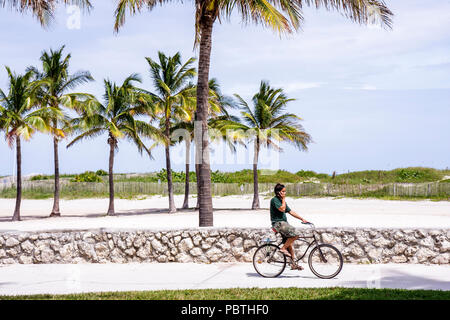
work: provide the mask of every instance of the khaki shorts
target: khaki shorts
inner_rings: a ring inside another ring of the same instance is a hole
[[[284,221],[279,221],[281,222],[277,222],[273,223],[273,227],[283,236],[287,238],[289,238],[299,236],[299,234],[296,230],[295,227],[292,226],[288,223]]]

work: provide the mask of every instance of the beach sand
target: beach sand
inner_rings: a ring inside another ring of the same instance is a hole
[[[47,218],[51,211],[53,200],[23,200],[21,213],[22,221],[11,222],[15,199],[0,199],[0,232],[11,230],[31,231],[96,229],[100,228],[111,229],[166,229],[195,228],[199,226],[198,211],[193,209],[181,210],[174,214],[167,214],[168,202],[167,197],[153,196],[143,200],[134,200],[116,199],[115,204],[117,215],[110,217],[105,215],[108,205],[108,199],[61,200],[60,205],[62,218]],[[332,198],[302,198],[298,199],[286,198],[289,206],[307,220],[313,222],[317,228],[340,227],[387,228],[450,228],[450,201],[401,201],[370,199]],[[269,208],[270,198],[260,196],[261,210],[250,210],[252,199],[251,195],[217,197],[213,197],[214,215],[214,227],[236,227],[249,228],[270,227],[270,219]],[[300,221],[288,215],[288,222],[297,227],[305,227]],[[181,207],[184,195],[175,195],[176,206]],[[190,198],[190,205],[195,207],[196,199]]]

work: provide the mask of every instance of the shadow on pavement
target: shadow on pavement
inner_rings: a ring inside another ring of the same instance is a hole
[[[319,279],[319,278],[311,276],[307,276],[299,274],[298,275],[290,274],[284,274],[283,272],[283,274],[275,278],[273,278],[271,279],[288,278],[294,278],[313,279]],[[252,278],[264,278],[261,276],[257,273],[246,273],[246,276]],[[266,278],[266,279],[270,279],[271,278]]]
[[[168,209],[164,208],[157,208],[153,209],[142,209],[122,210],[117,213],[111,217],[121,217],[134,216],[147,215],[168,214]],[[94,213],[72,214],[65,214],[62,211],[60,218],[94,218],[107,217],[106,208],[105,209],[105,213]],[[50,219],[57,219],[60,217],[49,217],[50,214],[40,216],[32,215],[21,215],[21,221],[39,220]],[[243,211],[248,211],[252,208],[215,208],[213,209],[215,212],[226,211],[234,211],[238,212]],[[193,208],[183,209],[178,208],[176,213],[193,213],[198,212],[198,209]],[[11,222],[12,216],[12,212],[10,216],[0,216],[0,222]],[[266,211],[269,209],[260,209],[258,210],[253,210],[252,212]]]
[[[15,282],[0,282],[0,287],[4,286],[8,286],[13,285],[18,283]]]
[[[348,281],[341,283],[345,285],[361,287],[380,288],[388,288],[428,290],[450,290],[450,279],[437,280],[430,277],[419,276],[409,273],[403,272],[396,270],[388,270],[381,273],[379,279],[375,276],[371,277],[365,281]]]

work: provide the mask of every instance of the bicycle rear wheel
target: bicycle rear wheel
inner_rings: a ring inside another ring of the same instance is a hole
[[[321,244],[312,249],[308,260],[311,271],[318,277],[324,279],[330,279],[335,277],[342,270],[343,262],[343,258],[339,250],[333,246],[328,244]]]
[[[280,251],[279,247],[273,244],[266,244],[259,247],[256,251],[253,257],[253,265],[258,274],[264,277],[276,277],[280,275],[284,270],[286,266],[286,256]]]

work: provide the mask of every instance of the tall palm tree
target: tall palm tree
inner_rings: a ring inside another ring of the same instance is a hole
[[[15,207],[12,220],[15,221],[20,221],[20,210],[22,194],[22,172],[21,167],[22,163],[21,144],[21,139],[29,140],[36,131],[40,131],[44,132],[51,131],[56,135],[64,136],[63,132],[59,130],[53,130],[49,124],[49,119],[57,115],[62,116],[59,111],[55,109],[44,108],[32,110],[36,108],[36,101],[34,97],[34,86],[32,82],[33,75],[33,71],[29,71],[22,75],[17,75],[11,71],[8,67],[6,67],[9,81],[9,91],[7,95],[0,88],[0,129],[5,131],[5,137],[11,149],[15,143],[16,149],[17,173],[17,181],[16,186],[17,190]]]
[[[22,13],[29,11],[31,11],[31,13],[40,23],[43,27],[47,27],[54,18],[54,13],[58,4],[71,5],[76,5],[83,10],[89,11],[92,7],[92,6],[89,0],[0,0],[0,7],[4,7],[7,6]]]
[[[260,209],[258,183],[258,162],[260,149],[263,145],[269,148],[274,148],[280,151],[282,150],[277,143],[282,141],[292,144],[300,150],[307,150],[307,146],[311,141],[311,136],[305,132],[299,121],[302,119],[295,114],[285,112],[287,104],[296,99],[288,99],[281,88],[276,89],[271,87],[267,82],[262,81],[259,90],[252,98],[253,111],[249,106],[237,93],[235,95],[242,110],[241,113],[243,120],[241,128],[248,132],[250,131],[254,132],[254,158],[253,165],[254,195],[252,205],[252,209]]]
[[[192,58],[183,63],[179,52],[172,57],[166,56],[163,52],[158,52],[159,63],[147,57],[146,59],[150,67],[150,72],[156,92],[150,93],[155,109],[159,111],[159,126],[163,135],[163,142],[165,149],[166,166],[168,186],[169,204],[169,213],[176,213],[176,207],[174,201],[173,185],[170,152],[170,147],[173,143],[171,136],[173,124],[182,121],[191,121],[191,116],[188,110],[192,108],[192,86],[189,81],[197,74],[192,65],[196,59]]]
[[[391,27],[392,12],[388,9],[383,0],[285,0],[281,1],[275,0],[260,1],[256,0],[195,0],[195,44],[199,46],[198,76],[197,91],[197,106],[195,120],[201,122],[201,135],[196,135],[196,145],[201,151],[201,160],[199,165],[200,203],[200,226],[213,226],[213,220],[209,155],[209,142],[207,134],[208,126],[208,102],[209,90],[208,86],[212,41],[213,26],[215,22],[230,18],[233,12],[237,10],[244,22],[253,22],[272,29],[281,34],[294,32],[300,29],[303,18],[303,7],[308,6],[338,11],[351,20],[361,24],[366,24],[377,20],[383,25]],[[125,22],[127,8],[132,15],[138,13],[145,7],[150,10],[154,9],[157,5],[172,2],[168,0],[119,0],[115,13],[115,28],[116,32]]]
[[[94,80],[88,71],[78,71],[73,74],[69,74],[69,66],[71,54],[63,55],[64,45],[59,50],[53,51],[51,48],[49,52],[43,51],[40,59],[42,63],[42,72],[33,66],[28,69],[35,71],[37,81],[36,82],[39,86],[39,97],[41,105],[61,110],[63,106],[71,106],[66,103],[68,99],[67,91],[74,89],[76,86]],[[60,217],[60,184],[59,157],[58,146],[60,137],[53,135],[54,164],[54,198],[52,210],[50,216],[53,217]],[[67,119],[60,119],[56,118],[52,120],[52,126],[56,128],[66,127]]]
[[[108,80],[104,80],[104,103],[101,103],[92,96],[86,100],[79,99],[77,110],[81,113],[80,117],[72,120],[73,130],[80,134],[71,141],[67,146],[68,148],[81,141],[87,138],[94,138],[102,134],[106,133],[108,136],[107,142],[110,148],[109,157],[109,205],[107,215],[115,215],[114,200],[114,181],[113,177],[114,155],[118,148],[119,139],[126,139],[135,144],[141,154],[145,151],[152,159],[150,149],[146,147],[139,134],[144,131],[147,136],[152,129],[146,122],[137,119],[134,117],[145,113],[147,108],[151,107],[150,101],[150,97],[134,85],[135,82],[142,82],[137,74],[132,74],[119,86]]]

